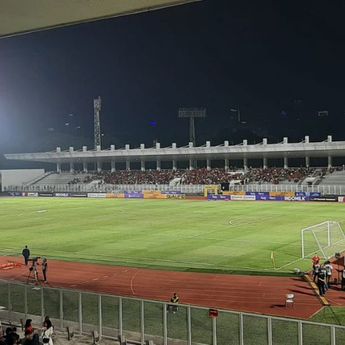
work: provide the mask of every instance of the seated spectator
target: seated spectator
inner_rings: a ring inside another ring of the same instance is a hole
[[[24,332],[28,334],[32,334],[34,331],[33,327],[31,323],[32,323],[32,319],[27,319],[24,326]]]
[[[42,340],[44,344],[54,345],[53,344],[52,336],[53,334],[53,327],[49,317],[46,317],[44,323],[43,322],[42,335]]]
[[[28,330],[26,330],[24,334],[24,338],[22,342],[23,345],[37,345],[34,342],[33,336],[34,336],[33,332],[31,332]]]

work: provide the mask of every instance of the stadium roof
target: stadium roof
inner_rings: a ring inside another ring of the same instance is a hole
[[[87,148],[80,150],[75,150],[71,147],[68,151],[61,151],[57,150],[52,152],[26,153],[5,154],[6,159],[13,160],[34,161],[39,162],[58,163],[81,162],[86,161],[91,162],[116,160],[118,162],[122,162],[129,160],[133,162],[142,160],[147,161],[155,161],[158,159],[162,161],[178,160],[180,161],[192,159],[201,160],[211,159],[215,160],[228,159],[232,160],[249,159],[273,159],[286,157],[289,158],[301,158],[310,157],[314,158],[329,157],[341,157],[345,156],[345,141],[324,141],[322,142],[278,143],[273,144],[263,143],[251,145],[250,144],[228,145],[228,144],[213,146],[187,147],[143,148],[128,148],[93,150],[87,150]]]
[[[0,38],[54,28],[86,22],[143,12],[178,5],[201,0],[96,0],[22,0],[0,0]]]

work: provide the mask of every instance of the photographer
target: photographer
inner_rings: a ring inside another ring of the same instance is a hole
[[[48,267],[47,258],[44,257],[42,260],[42,272],[44,280],[44,283],[47,283],[47,271]]]
[[[30,272],[33,273],[34,278],[37,283],[38,281],[38,259],[39,261],[40,257],[33,257],[35,258],[31,259],[32,263],[32,266],[30,268]]]

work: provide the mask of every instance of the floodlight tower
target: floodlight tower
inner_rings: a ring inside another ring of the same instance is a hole
[[[205,118],[206,116],[206,108],[179,108],[178,115],[179,118],[189,118],[190,122],[189,127],[189,141],[193,143],[193,147],[194,146],[196,145],[195,128],[195,118]]]
[[[101,104],[101,100],[100,95],[98,98],[94,99],[94,148],[96,151],[97,147],[97,146],[101,146],[101,142],[100,123],[100,116]]]

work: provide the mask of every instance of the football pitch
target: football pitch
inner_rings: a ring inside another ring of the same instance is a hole
[[[1,239],[0,252],[4,255],[20,255],[23,246],[27,244],[31,250],[33,256],[46,256],[51,259],[94,262],[107,264],[189,271],[232,272],[250,272],[266,274],[290,272],[295,268],[310,269],[310,260],[301,260],[301,246],[300,229],[328,220],[338,221],[342,224],[345,220],[344,205],[336,203],[259,202],[215,202],[184,200],[159,200],[36,198],[1,198],[0,203],[0,227]]]

